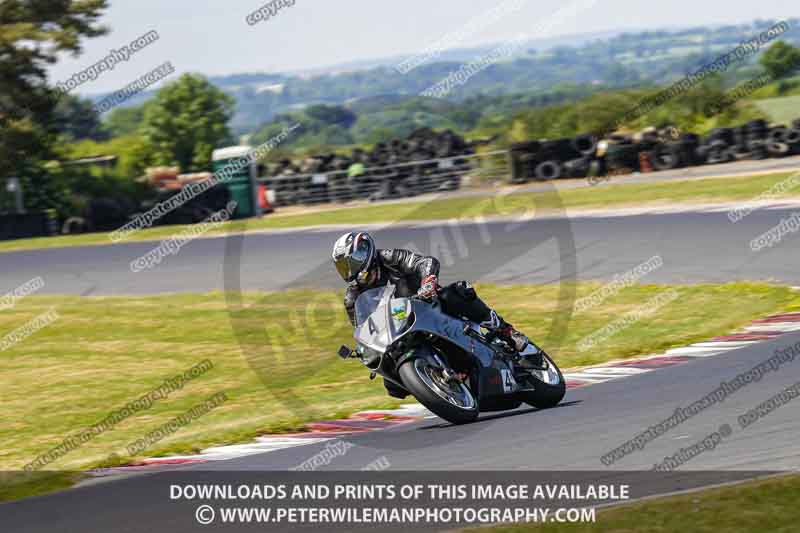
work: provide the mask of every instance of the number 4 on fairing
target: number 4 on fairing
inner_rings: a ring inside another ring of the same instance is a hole
[[[502,380],[504,392],[509,393],[513,391],[517,385],[515,380],[511,371],[507,369],[501,369]]]

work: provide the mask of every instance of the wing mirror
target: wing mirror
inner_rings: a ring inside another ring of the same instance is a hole
[[[353,350],[347,346],[346,345],[342,345],[338,351],[338,355],[343,359],[347,359],[353,356]]]

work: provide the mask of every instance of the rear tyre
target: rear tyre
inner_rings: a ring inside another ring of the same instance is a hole
[[[425,358],[417,358],[406,362],[399,368],[399,374],[405,386],[414,396],[421,403],[432,412],[443,419],[454,424],[463,424],[472,422],[478,417],[479,411],[478,403],[470,390],[463,383],[456,386],[445,382],[441,375],[440,371]]]
[[[548,355],[544,353],[544,359],[547,364],[548,369],[541,371],[532,371],[526,382],[534,388],[533,391],[521,393],[520,398],[526,403],[534,407],[541,409],[552,408],[559,404],[564,397],[566,392],[566,383],[560,370]]]
[[[785,156],[789,154],[790,150],[789,146],[787,144],[780,142],[770,142],[767,146],[767,150],[770,155],[774,157],[781,157]]]
[[[535,174],[536,179],[542,181],[559,179],[562,174],[562,169],[560,163],[554,160],[548,160],[541,163],[536,167]]]
[[[652,165],[657,170],[668,170],[676,168],[680,165],[681,161],[680,156],[680,147],[673,144],[659,144],[652,152]]]

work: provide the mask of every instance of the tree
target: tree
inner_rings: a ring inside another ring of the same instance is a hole
[[[42,161],[54,158],[53,148],[57,142],[58,124],[53,112],[58,100],[58,93],[47,85],[46,67],[55,62],[59,54],[69,52],[77,55],[82,49],[82,39],[103,35],[108,30],[95,24],[108,4],[106,0],[59,1],[47,2],[32,0],[3,0],[0,4],[0,179],[15,175],[22,177],[26,195],[26,207],[30,209],[52,208],[64,189],[44,170]]]
[[[105,171],[106,174],[112,174],[120,183],[127,182],[133,183],[133,179],[144,174],[147,166],[151,165],[149,147],[142,137],[135,134],[121,136],[102,142],[90,140],[85,140],[65,145],[66,157],[70,159],[86,158],[101,155],[113,155],[118,158],[112,171]]]
[[[179,166],[182,171],[205,171],[210,169],[213,150],[223,145],[232,143],[228,122],[233,115],[234,99],[215,87],[203,76],[191,74],[184,74],[176,81],[167,85],[158,91],[153,101],[147,105],[141,132],[152,149],[152,156],[157,164]]]
[[[58,132],[64,135],[70,140],[78,140],[89,139],[99,141],[106,140],[109,136],[101,123],[99,114],[90,100],[64,94],[58,101],[54,110],[54,116],[55,126]]]
[[[114,137],[124,136],[132,134],[138,131],[144,120],[146,103],[138,106],[128,107],[117,107],[107,114],[103,120],[105,129]]]
[[[762,66],[773,79],[779,79],[791,74],[800,67],[800,49],[793,46],[783,41],[777,41],[764,52],[759,61]]]
[[[351,127],[356,121],[358,117],[352,111],[340,106],[315,105],[309,107],[305,112],[310,118],[332,125],[340,126],[346,129]]]

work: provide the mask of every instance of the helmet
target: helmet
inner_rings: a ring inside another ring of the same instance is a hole
[[[374,263],[377,252],[373,238],[367,232],[350,232],[340,237],[333,246],[332,258],[337,271],[344,281],[349,282],[357,281],[360,285],[367,282]]]

